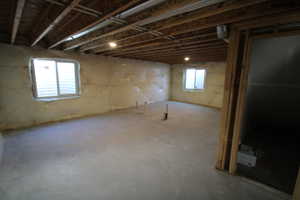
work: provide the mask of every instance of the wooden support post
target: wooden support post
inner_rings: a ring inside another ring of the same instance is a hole
[[[235,116],[233,132],[231,151],[230,160],[229,172],[232,174],[235,174],[237,167],[237,155],[240,141],[241,129],[243,114],[245,103],[245,98],[247,86],[248,77],[248,73],[250,68],[250,64],[249,59],[251,51],[251,46],[252,42],[250,42],[249,37],[249,31],[247,31],[245,41],[245,46],[244,46],[242,66],[239,66],[242,68],[241,73],[239,84],[238,98],[236,111]]]
[[[233,107],[235,106],[234,97],[234,91],[236,78],[237,60],[239,52],[240,43],[241,37],[241,32],[237,29],[232,29],[230,35],[229,42],[229,46],[227,60],[227,66],[225,78],[224,94],[223,101],[223,106],[221,116],[221,120],[219,140],[219,146],[217,162],[216,167],[218,169],[225,170],[225,166],[229,159],[229,151],[231,144],[231,137],[230,133],[232,129],[233,113]]]

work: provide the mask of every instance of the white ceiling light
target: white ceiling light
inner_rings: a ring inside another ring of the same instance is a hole
[[[191,59],[189,57],[185,57],[184,59],[185,61],[189,61]]]
[[[117,46],[118,45],[114,42],[109,42],[109,46],[112,48],[116,48]]]

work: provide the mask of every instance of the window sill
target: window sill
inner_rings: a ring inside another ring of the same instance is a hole
[[[204,89],[185,89],[182,91],[187,92],[204,92]]]
[[[80,98],[80,96],[71,96],[67,97],[55,97],[51,98],[53,97],[49,98],[33,98],[37,101],[45,102],[49,102],[63,100],[73,99]]]

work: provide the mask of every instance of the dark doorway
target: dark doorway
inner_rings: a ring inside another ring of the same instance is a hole
[[[250,61],[250,69],[249,73],[243,127],[241,133],[241,143],[249,147],[257,159],[254,167],[248,167],[242,164],[238,164],[237,173],[259,181],[291,194],[294,187],[300,162],[299,145],[299,136],[300,132],[299,128],[300,120],[300,36],[283,36],[285,37],[261,38],[253,40]]]

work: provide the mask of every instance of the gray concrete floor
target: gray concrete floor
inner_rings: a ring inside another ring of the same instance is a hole
[[[164,200],[168,199],[189,200],[225,200],[273,200],[280,199],[278,195],[259,186],[236,176],[230,176],[214,169],[217,147],[219,120],[219,111],[204,107],[181,103],[169,102],[170,116],[168,121],[160,121],[165,103],[150,104],[144,113],[143,107],[138,110],[131,109],[109,113],[97,116],[47,125],[11,132],[5,138],[3,161],[0,172],[0,200],[7,200],[103,200]]]

